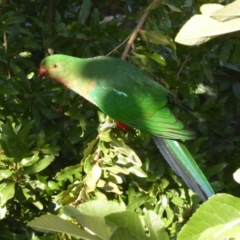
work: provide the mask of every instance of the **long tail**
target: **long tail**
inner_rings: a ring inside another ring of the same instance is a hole
[[[164,157],[171,167],[176,173],[178,175],[183,179],[187,186],[199,195],[203,201],[207,200],[211,196],[215,194],[211,186],[206,178],[189,152],[183,143],[173,140],[160,138],[152,135],[152,137],[155,143]]]

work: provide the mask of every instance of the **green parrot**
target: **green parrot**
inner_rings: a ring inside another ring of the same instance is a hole
[[[154,81],[140,69],[126,61],[115,58],[102,56],[91,58],[83,59],[65,55],[58,54],[49,56],[42,60],[39,70],[39,76],[45,76],[64,85],[97,106],[104,113],[113,119],[130,127],[138,129],[151,135],[155,143],[166,160],[175,172],[184,180],[188,187],[197,193],[204,201],[214,194],[214,192],[208,181],[185,146],[182,141],[191,139],[195,137],[194,132],[185,128],[182,122],[177,119],[170,110],[168,106],[173,98],[165,87]]]

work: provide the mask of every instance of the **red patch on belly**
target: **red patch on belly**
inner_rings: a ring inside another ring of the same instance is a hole
[[[130,129],[132,128],[127,125],[119,121],[115,121],[118,127],[122,129]]]

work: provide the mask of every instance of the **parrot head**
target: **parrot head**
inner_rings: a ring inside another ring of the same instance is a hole
[[[72,57],[59,54],[54,54],[56,55],[51,55],[45,58],[41,61],[40,66],[38,71],[38,75],[41,77],[46,77],[59,82],[63,83],[63,82],[65,78],[66,80],[70,73],[69,72],[70,67],[73,59]]]

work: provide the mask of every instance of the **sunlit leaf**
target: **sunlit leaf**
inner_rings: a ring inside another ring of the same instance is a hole
[[[175,39],[176,42],[186,45],[190,46],[203,44],[204,43],[217,36],[240,30],[239,24],[240,22],[240,18],[236,18],[225,22],[219,22],[207,16],[203,15],[194,15],[181,29],[177,35]]]
[[[20,166],[25,167],[30,166],[37,162],[39,159],[39,158],[38,154],[34,154],[33,156],[27,158],[23,158],[20,162]]]
[[[4,182],[0,184],[0,206],[3,207],[9,199],[13,198],[13,197],[15,193],[15,183],[11,181],[7,181],[9,182]]]
[[[54,232],[65,233],[70,235],[73,236],[89,240],[99,240],[101,239],[83,230],[75,224],[72,223],[66,220],[64,220],[57,216],[51,215],[43,215],[42,217],[36,218],[28,223],[27,225],[32,228],[33,228],[38,231],[46,232],[50,232],[50,233]]]
[[[4,169],[6,170],[0,170],[0,181],[4,179],[9,178],[14,172],[15,171],[8,169]]]
[[[118,202],[110,201],[94,200],[82,204],[78,206],[78,210],[83,213],[89,215],[94,216],[98,216],[105,217],[105,216],[115,212],[120,212],[125,210],[125,206],[122,204],[116,203]]]
[[[24,171],[23,169],[22,174],[32,174],[37,173],[43,170],[49,165],[50,165],[53,160],[54,160],[54,156],[47,156],[45,157],[32,165],[28,167],[24,168]]]
[[[234,180],[238,183],[240,184],[240,169],[238,169],[234,172],[233,176]]]
[[[220,240],[226,238],[240,238],[240,201],[238,198],[225,194],[218,194],[218,195],[211,197],[208,201],[201,205],[195,214],[191,218],[186,226],[182,228],[182,229],[178,236],[178,240],[196,240],[215,239]]]

